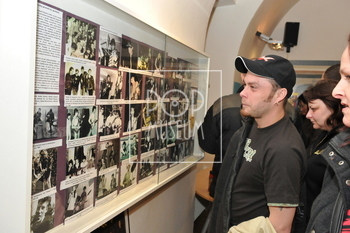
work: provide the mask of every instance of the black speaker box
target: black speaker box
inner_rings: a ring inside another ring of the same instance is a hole
[[[283,44],[285,47],[292,47],[296,45],[297,45],[298,40],[299,28],[300,23],[298,22],[286,22],[285,27],[284,35]]]

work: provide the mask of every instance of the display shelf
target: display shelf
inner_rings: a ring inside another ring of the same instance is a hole
[[[113,200],[101,206],[95,208],[94,210],[67,224],[58,226],[51,230],[52,233],[65,232],[88,233],[94,230],[100,226],[135,204],[164,186],[165,185],[194,166],[197,162],[203,158],[200,156],[193,156],[160,174],[167,178],[158,183],[158,178],[159,177],[155,176],[148,180],[142,183],[137,185],[130,190],[125,193],[121,194]]]

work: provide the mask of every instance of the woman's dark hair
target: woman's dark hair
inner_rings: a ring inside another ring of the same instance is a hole
[[[299,102],[303,102],[304,104],[308,104],[306,100],[305,99],[304,95],[302,93],[300,96],[299,94],[298,101]]]
[[[342,109],[340,102],[340,99],[337,99],[332,96],[332,92],[336,85],[337,85],[338,81],[329,79],[327,80],[321,80],[317,82],[314,86],[310,86],[303,94],[304,97],[307,102],[309,102],[313,100],[320,99],[332,112],[332,113],[326,122],[329,125],[334,127],[339,125],[342,124],[342,120],[343,116]]]

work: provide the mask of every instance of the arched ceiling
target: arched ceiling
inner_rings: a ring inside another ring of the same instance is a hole
[[[253,58],[260,57],[263,50],[267,42],[261,41],[255,34],[257,30],[265,35],[270,36],[280,21],[285,15],[299,0],[291,0],[287,1],[275,0],[264,0],[259,7],[246,30],[242,40],[240,46],[238,54],[245,57],[249,58]],[[240,80],[240,74],[235,70],[235,76],[234,80]]]
[[[242,41],[239,50],[239,54],[250,58],[259,57],[266,43],[261,40],[255,36],[256,31],[259,31],[266,35],[271,35],[277,25],[284,16],[299,0],[291,0],[287,1],[275,0],[264,0],[255,14],[246,30]]]

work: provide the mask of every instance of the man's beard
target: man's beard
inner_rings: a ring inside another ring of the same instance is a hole
[[[243,109],[242,110],[241,108],[240,113],[243,117],[251,117],[251,114],[247,112]]]

